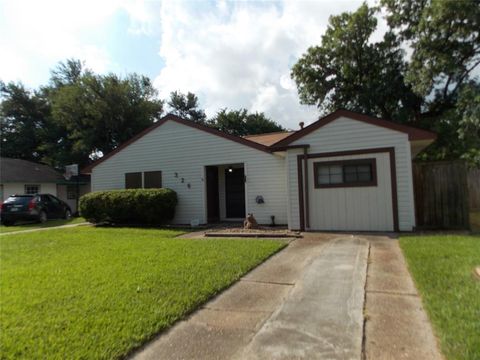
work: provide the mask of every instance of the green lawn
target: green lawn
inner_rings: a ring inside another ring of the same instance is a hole
[[[64,225],[81,223],[87,221],[81,217],[75,217],[77,218],[72,218],[68,220],[60,219],[50,220],[42,224],[40,223],[19,223],[12,226],[8,226],[0,225],[0,233],[14,232],[24,230],[28,230],[38,228],[45,228]]]
[[[67,359],[80,358],[88,359],[121,357],[193,310],[275,252],[285,246],[285,242],[272,240],[178,239],[179,231],[151,229],[77,227],[70,229],[58,229],[0,237],[1,252],[0,257],[0,310],[1,326],[0,330],[1,358],[63,358]]]
[[[480,265],[480,236],[463,236],[443,235],[441,236],[407,236],[400,239],[400,244],[406,257],[410,271],[422,296],[423,303],[433,324],[444,354],[449,359],[480,359],[480,282],[473,277],[473,268]]]

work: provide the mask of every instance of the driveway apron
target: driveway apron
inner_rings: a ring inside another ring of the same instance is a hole
[[[368,242],[355,236],[336,234],[306,234],[304,238],[293,241],[288,247],[246,275],[230,288],[206,304],[188,318],[179,322],[131,356],[136,359],[291,359],[297,358],[314,359],[361,359],[364,290],[368,253]]]
[[[239,354],[237,358],[255,359],[360,359],[362,350],[364,290],[368,255],[368,241],[352,236],[347,236],[332,240],[326,247],[320,256],[316,257],[308,267],[278,311],[264,325],[244,351]]]

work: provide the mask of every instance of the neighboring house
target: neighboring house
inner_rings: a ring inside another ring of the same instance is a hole
[[[48,193],[56,196],[69,204],[73,212],[76,212],[77,182],[76,176],[67,181],[59,172],[49,166],[19,159],[1,157],[0,160],[0,199],[2,202],[11,195],[16,194],[25,194]],[[81,175],[78,180],[78,188],[80,196],[90,191],[90,182],[88,176]]]
[[[241,137],[232,136],[175,116],[169,115],[88,167],[83,171],[91,175],[93,191],[110,189],[164,187],[177,191],[179,201],[173,222],[177,224],[201,223],[243,219],[246,213],[253,213],[259,223],[270,224],[274,215],[275,224],[288,224],[289,229],[312,230],[406,231],[411,231],[415,225],[414,201],[411,159],[434,140],[434,133],[380,119],[343,110],[339,110],[298,131]]]

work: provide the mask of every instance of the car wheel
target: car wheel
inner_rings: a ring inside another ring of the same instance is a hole
[[[72,215],[71,216],[71,211],[67,209],[66,208],[64,215],[64,219],[68,220],[70,219]]]
[[[1,223],[5,226],[10,226],[14,224],[14,221],[10,221],[12,220],[8,221],[4,221]]]
[[[48,218],[47,219],[47,215],[45,211],[41,211],[39,215],[38,221],[41,223],[45,223],[46,222]]]

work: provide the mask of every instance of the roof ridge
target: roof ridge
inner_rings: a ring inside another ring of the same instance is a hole
[[[437,134],[431,131],[419,128],[414,126],[402,124],[386,119],[348,110],[341,108],[318,119],[310,124],[290,135],[271,145],[272,146],[284,146],[289,144],[294,141],[299,139],[313,131],[343,116],[347,118],[372,124],[373,125],[388,128],[391,130],[408,134],[409,140],[434,140],[437,136]]]
[[[246,135],[241,136],[244,138],[250,137],[263,136],[284,133],[292,133],[296,131],[294,130],[290,130],[292,131],[287,130],[285,131],[280,131],[265,133],[258,134]]]
[[[258,150],[270,153],[269,146],[264,145],[250,140],[243,137],[226,133],[209,126],[189,120],[187,120],[175,114],[169,113],[156,122],[128,140],[118,146],[113,150],[99,159],[81,169],[81,173],[88,173],[96,166],[122,150],[131,144],[162,125],[167,121],[171,120],[189,127],[195,128],[220,137],[254,148]]]

